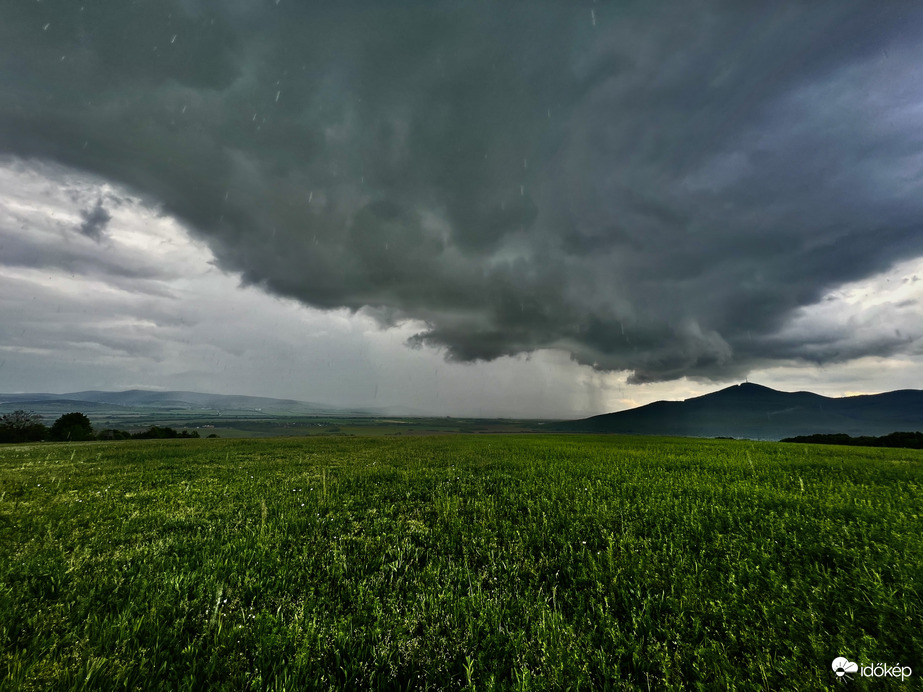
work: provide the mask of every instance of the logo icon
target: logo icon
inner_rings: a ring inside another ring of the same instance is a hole
[[[845,657],[836,657],[832,663],[832,669],[840,679],[849,673],[858,673],[859,667],[857,663],[848,661]]]

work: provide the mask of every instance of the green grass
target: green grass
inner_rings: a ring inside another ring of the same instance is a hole
[[[836,682],[829,663],[840,654],[856,662],[912,665],[911,687],[923,672],[923,490],[920,452],[684,439],[531,435],[156,441],[0,447],[0,687],[28,690],[537,689],[830,689]],[[855,677],[851,689],[899,689],[894,683]]]

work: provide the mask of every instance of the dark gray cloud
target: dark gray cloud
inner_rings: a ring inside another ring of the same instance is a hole
[[[780,359],[823,361],[826,352],[805,339],[803,349],[782,335],[799,308],[815,302],[834,286],[882,271],[898,260],[923,254],[923,133],[918,126],[923,99],[917,66],[923,62],[921,14],[914,3],[818,2],[795,4],[720,2],[408,2],[400,4],[354,0],[337,3],[245,2],[78,3],[44,0],[0,9],[0,152],[54,160],[126,184],[189,223],[210,245],[222,267],[242,273],[244,280],[317,307],[367,309],[385,324],[416,317],[430,326],[411,342],[444,347],[449,358],[467,362],[556,347],[601,370],[630,370],[638,382],[682,377],[729,378]],[[867,339],[850,357],[900,350],[903,341]],[[105,223],[85,219],[97,236]]]
[[[101,197],[92,208],[84,210],[81,214],[83,221],[79,227],[79,231],[86,236],[98,242],[102,239],[104,230],[111,219],[111,214],[107,211],[103,205]]]

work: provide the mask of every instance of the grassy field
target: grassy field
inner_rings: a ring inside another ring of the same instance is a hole
[[[687,439],[526,435],[154,441],[0,447],[0,688],[31,690],[567,689],[831,689],[837,684],[829,663],[839,655],[859,663],[912,666],[914,675],[903,683],[853,676],[851,689],[918,689],[923,667],[923,452]]]

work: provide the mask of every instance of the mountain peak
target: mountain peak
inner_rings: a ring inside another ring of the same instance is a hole
[[[749,398],[752,397],[758,397],[767,395],[784,394],[784,393],[765,386],[747,381],[742,383],[734,384],[719,390],[687,399],[686,401],[708,400],[734,398],[745,396]]]
[[[744,382],[704,395],[676,402],[656,402],[633,409],[560,424],[559,429],[578,431],[668,435],[721,436],[774,439],[803,434],[844,433],[854,435],[883,435],[893,431],[923,429],[923,391],[892,392],[861,397],[831,398],[807,391],[791,392],[780,391],[756,383]]]
[[[778,392],[780,391],[757,383],[747,381],[737,384],[720,391],[733,390],[753,392]]]

